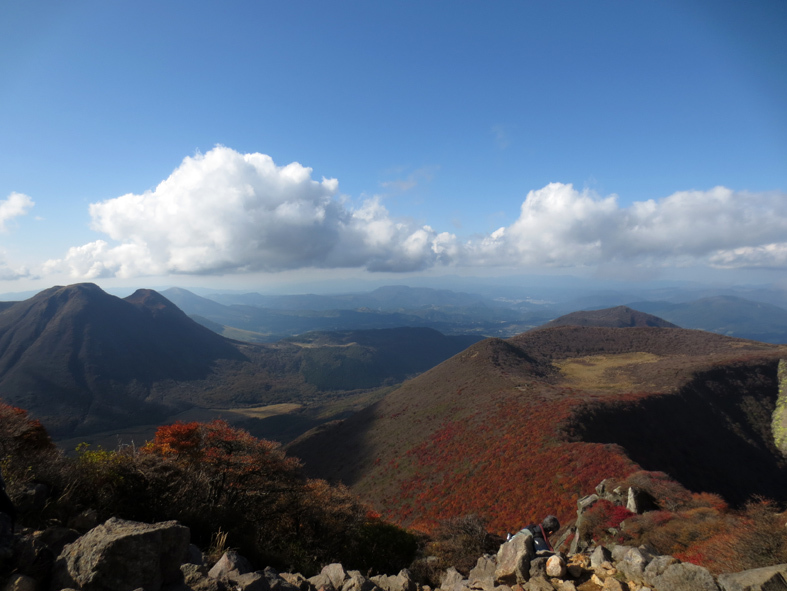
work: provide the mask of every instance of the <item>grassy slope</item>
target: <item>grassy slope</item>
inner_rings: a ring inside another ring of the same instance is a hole
[[[305,460],[307,469],[315,475],[342,480],[389,517],[406,524],[430,527],[439,519],[474,512],[487,516],[494,531],[510,531],[551,512],[566,520],[574,517],[577,496],[588,493],[603,477],[622,476],[638,467],[613,438],[581,440],[574,419],[591,409],[612,407],[636,408],[649,398],[665,393],[678,393],[704,371],[733,362],[742,367],[775,366],[775,359],[787,355],[787,349],[699,332],[676,329],[612,329],[564,327],[530,332],[508,341],[489,338],[406,384],[378,403],[333,429],[294,443],[289,450]],[[752,405],[755,415],[776,401],[765,377]],[[668,422],[671,406],[655,419]],[[647,418],[639,416],[639,429],[648,429]],[[613,412],[606,424],[617,421]]]

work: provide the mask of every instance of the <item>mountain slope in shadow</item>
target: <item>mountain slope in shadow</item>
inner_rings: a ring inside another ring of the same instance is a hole
[[[93,284],[79,284],[65,287],[53,287],[28,300],[17,303],[0,313],[0,388],[6,401],[30,410],[34,415],[50,417],[49,424],[54,433],[71,428],[92,416],[122,419],[161,417],[173,411],[173,407],[155,395],[155,384],[163,381],[204,379],[217,359],[243,361],[244,355],[231,343],[192,321],[168,300],[151,290],[140,290],[124,300],[107,294]]]
[[[473,513],[486,517],[493,531],[506,532],[551,512],[569,521],[576,513],[576,500],[606,477],[621,477],[640,469],[664,471],[694,490],[718,493],[735,505],[758,493],[787,502],[787,466],[769,428],[779,391],[776,367],[787,348],[681,328],[621,328],[561,326],[534,330],[508,340],[486,339],[405,384],[372,406],[341,423],[300,438],[289,446],[289,452],[303,459],[308,474],[346,483],[385,516],[405,524],[428,528],[446,518]]]
[[[153,290],[139,290],[125,300],[109,295],[92,283],[50,288],[25,301],[13,303],[0,312],[0,394],[6,402],[30,411],[58,439],[139,425],[156,425],[187,409],[228,409],[287,403],[293,405],[337,401],[364,390],[388,386],[421,372],[464,349],[476,337],[447,337],[431,329],[406,328],[306,335],[294,341],[261,345],[231,341],[196,323],[165,297]],[[294,420],[288,434],[300,423]],[[301,421],[305,429],[312,424]]]

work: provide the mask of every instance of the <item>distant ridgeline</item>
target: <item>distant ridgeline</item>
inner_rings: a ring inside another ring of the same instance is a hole
[[[472,336],[447,337],[431,329],[403,327],[383,330],[309,334],[278,343],[263,345],[229,340],[196,323],[167,299],[153,290],[139,290],[125,299],[113,297],[92,283],[50,288],[23,302],[8,303],[0,312],[0,391],[5,402],[27,409],[34,417],[40,419],[54,437],[82,436],[103,431],[114,432],[133,425],[157,425],[191,409],[228,409],[283,404],[292,406],[333,402],[361,391],[395,384],[451,357],[480,338]],[[302,417],[298,433],[328,419]],[[251,419],[250,423],[263,429],[262,420]],[[323,408],[321,416],[331,414]]]

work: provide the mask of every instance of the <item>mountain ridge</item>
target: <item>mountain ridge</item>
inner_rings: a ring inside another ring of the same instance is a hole
[[[625,428],[604,431],[604,425],[619,424],[630,410],[664,399],[666,410],[651,418],[673,426],[659,433],[678,433],[678,443],[696,435],[704,448],[713,450],[713,437],[721,433],[730,438],[726,465],[713,464],[723,474],[704,480],[733,503],[742,501],[724,483],[735,480],[735,467],[767,465],[774,470],[744,494],[780,492],[787,483],[787,466],[773,443],[762,438],[762,416],[771,417],[778,394],[776,364],[787,355],[787,348],[678,328],[618,328],[566,326],[534,330],[508,340],[486,339],[405,384],[380,401],[337,426],[292,442],[287,451],[301,458],[309,475],[343,482],[388,518],[406,525],[433,527],[438,520],[475,512],[487,517],[496,532],[511,531],[523,522],[518,507],[526,507],[536,515],[554,513],[568,520],[575,511],[575,499],[606,476],[621,477],[639,469],[660,470],[660,458],[626,450]],[[705,431],[672,421],[682,399],[694,401],[691,408],[703,410],[703,419],[714,424]],[[698,393],[710,379],[712,394],[728,383],[733,401],[717,408],[713,396]],[[601,409],[607,413],[591,436],[577,428],[574,416],[598,417]],[[714,380],[707,376],[728,367],[734,381]],[[677,471],[684,480],[694,464],[684,457]],[[746,438],[760,432],[751,456]],[[538,485],[545,477],[550,483],[550,491]]]
[[[391,385],[421,371],[465,348],[468,341],[460,337],[447,337],[431,329],[400,328],[368,333],[322,334],[320,344],[284,342],[263,346],[229,340],[195,322],[169,300],[154,290],[141,289],[124,299],[107,294],[93,283],[54,287],[0,311],[0,387],[6,402],[28,409],[58,438],[159,422],[193,407],[213,409],[287,404],[314,404],[324,400],[339,400],[353,393]],[[254,428],[265,429],[264,421],[253,419]]]

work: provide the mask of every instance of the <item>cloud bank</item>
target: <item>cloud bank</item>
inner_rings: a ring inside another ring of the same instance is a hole
[[[219,274],[308,268],[364,268],[370,271],[404,272],[430,268],[437,265],[522,267],[585,266],[615,263],[642,266],[706,265],[727,268],[752,267],[787,268],[787,195],[780,193],[745,193],[719,187],[706,191],[689,191],[621,207],[615,194],[603,197],[591,191],[578,191],[569,184],[553,183],[527,194],[516,221],[488,235],[460,241],[455,235],[391,216],[379,198],[368,199],[356,207],[339,195],[337,179],[312,180],[312,169],[293,163],[279,168],[267,154],[242,154],[221,145],[204,154],[186,158],[176,170],[153,190],[140,195],[129,194],[90,205],[92,228],[114,241],[100,240],[70,249],[64,258],[47,262],[47,271],[63,270],[78,278],[173,274]]]
[[[702,264],[727,268],[787,266],[787,195],[780,193],[745,193],[719,187],[706,191],[677,192],[663,199],[637,202],[626,208],[619,207],[617,195],[601,197],[590,191],[577,191],[569,184],[553,183],[539,190],[529,192],[521,207],[520,216],[513,224],[467,244],[464,251],[466,264],[529,266],[578,266],[617,262],[653,266],[673,266]]]

